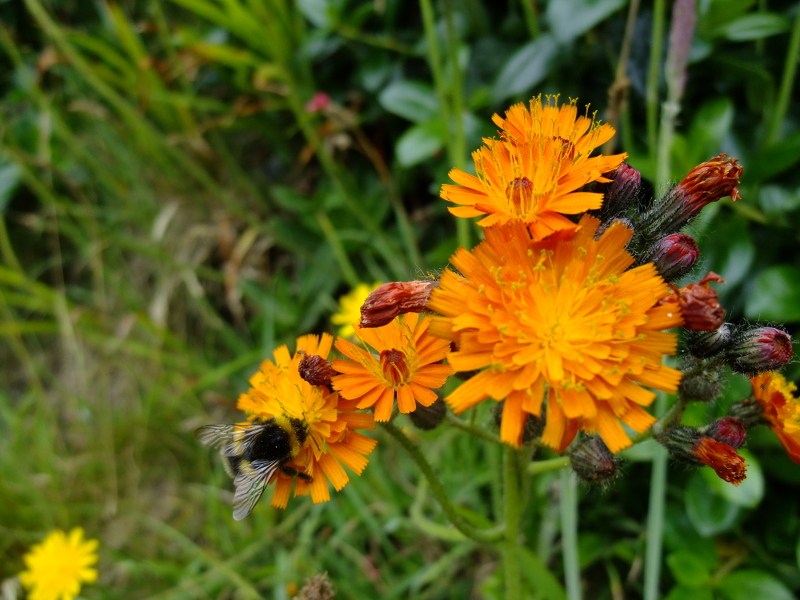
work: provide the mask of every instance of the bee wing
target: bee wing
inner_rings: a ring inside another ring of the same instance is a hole
[[[195,430],[195,435],[202,444],[209,447],[222,448],[231,441],[235,426],[227,424],[215,424],[203,426]]]
[[[257,461],[249,463],[248,473],[240,473],[234,480],[236,489],[233,502],[233,518],[238,521],[243,519],[251,512],[261,496],[266,486],[281,464],[280,461]]]

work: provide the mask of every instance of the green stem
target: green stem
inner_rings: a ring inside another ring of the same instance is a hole
[[[323,213],[318,213],[317,219],[324,234],[332,250],[344,277],[352,289],[356,287],[360,284],[359,278],[348,256],[341,243],[341,241],[327,215]]]
[[[569,600],[581,600],[580,568],[578,550],[578,504],[577,481],[568,470],[563,470],[560,475],[561,490],[560,503],[560,509],[562,537],[562,543],[566,590]]]
[[[800,11],[798,11],[792,31],[778,98],[774,109],[771,113],[771,120],[767,128],[767,133],[764,142],[764,146],[769,146],[777,140],[780,127],[786,115],[791,98],[792,90],[800,56]]]
[[[649,150],[651,155],[656,147],[658,136],[659,90],[661,71],[662,49],[665,24],[666,0],[655,0],[653,7],[653,22],[651,38],[650,58],[646,86],[647,130]]]
[[[519,548],[521,514],[520,497],[520,487],[517,450],[507,446],[504,452],[504,478],[503,482],[504,492],[505,545],[503,555],[505,578],[505,600],[521,600],[522,596]]]
[[[664,522],[664,513],[667,479],[667,463],[668,455],[666,449],[660,445],[656,445],[654,452],[650,486],[644,573],[644,600],[658,600]],[[663,413],[666,400],[664,394],[659,394],[655,404],[655,414]]]
[[[431,466],[415,444],[406,436],[391,422],[382,423],[384,428],[409,454],[418,466],[430,485],[431,491],[436,498],[449,521],[464,535],[479,542],[490,542],[502,539],[504,530],[498,528],[486,529],[476,528],[466,521],[456,510],[454,506],[447,497],[444,489],[440,481],[434,472]]]
[[[485,440],[491,442],[502,445],[503,443],[498,436],[488,431],[469,422],[463,420],[448,412],[445,417],[446,421],[450,424],[474,436]]]
[[[535,39],[539,37],[541,33],[536,6],[535,5],[535,0],[521,0],[524,15],[526,24],[529,34],[532,39]]]
[[[555,458],[541,461],[531,462],[527,467],[527,472],[530,476],[550,471],[557,470],[570,466],[570,459],[567,455]]]

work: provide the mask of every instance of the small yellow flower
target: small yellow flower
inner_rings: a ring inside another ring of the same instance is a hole
[[[22,584],[29,590],[28,600],[71,600],[78,595],[82,583],[92,583],[96,581],[99,572],[92,566],[98,561],[97,550],[99,544],[98,540],[84,540],[82,528],[75,528],[68,534],[60,530],[53,530],[41,543],[34,545],[24,559],[27,569],[19,575]]]
[[[339,311],[331,316],[331,322],[338,327],[338,336],[345,338],[351,338],[355,336],[355,331],[353,324],[358,323],[361,318],[361,307],[369,294],[380,286],[381,282],[377,282],[370,285],[365,283],[361,283],[348,293],[339,298]]]

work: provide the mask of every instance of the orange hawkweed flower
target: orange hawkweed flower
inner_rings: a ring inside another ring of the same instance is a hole
[[[676,335],[660,331],[683,323],[676,305],[657,306],[657,301],[670,291],[651,263],[628,270],[635,259],[624,249],[633,232],[618,221],[595,240],[599,220],[584,215],[575,231],[561,231],[541,241],[533,241],[521,223],[484,229],[486,240],[471,251],[460,248],[450,260],[458,271],[445,271],[427,306],[445,316],[433,318],[432,333],[459,343],[458,350],[448,354],[448,363],[457,371],[482,370],[445,398],[457,414],[486,399],[504,400],[500,439],[516,447],[521,444],[524,425],[529,415],[540,416],[546,396],[546,424],[541,441],[560,452],[572,441],[578,429],[598,434],[613,453],[632,444],[620,421],[641,433],[655,421],[642,407],[651,404],[656,394],[643,386],[675,393],[681,377],[680,371],[661,365],[662,356],[676,352]]]
[[[701,436],[691,451],[697,462],[704,464],[712,468],[721,479],[737,486],[746,478],[746,464],[743,457],[739,455],[736,449],[726,443],[707,436]]]
[[[240,396],[237,406],[248,414],[251,420],[280,416],[303,421],[309,428],[308,435],[297,456],[287,466],[311,477],[311,482],[298,478],[294,484],[294,496],[311,495],[314,504],[330,500],[328,480],[338,492],[350,481],[342,464],[360,476],[368,462],[367,457],[378,442],[355,431],[375,429],[373,415],[356,412],[356,402],[346,400],[325,387],[312,385],[301,378],[297,368],[305,355],[317,355],[327,359],[334,339],[328,333],[321,336],[307,335],[297,339],[297,351],[292,355],[284,345],[273,352],[274,362],[268,359],[263,362],[259,371],[250,380],[252,387]],[[276,484],[271,503],[275,508],[285,508],[292,488],[292,477],[279,470],[270,481]]]
[[[441,387],[453,372],[450,366],[438,363],[447,355],[450,345],[448,341],[436,338],[429,334],[430,317],[408,312],[384,326],[370,329],[360,329],[356,334],[364,344],[376,350],[377,355],[342,338],[336,340],[336,348],[349,359],[334,359],[332,363],[333,369],[341,373],[333,378],[333,386],[345,399],[357,401],[357,408],[375,407],[375,421],[386,421],[390,419],[395,398],[401,413],[411,413],[417,405],[430,406],[438,397],[432,390]]]
[[[755,399],[761,406],[763,410],[763,415],[769,425],[780,441],[792,461],[800,465],[800,399],[796,398],[793,393],[798,389],[795,384],[787,381],[779,372],[772,371],[760,374],[750,379],[753,389]]]
[[[592,152],[611,138],[616,131],[610,125],[598,123],[593,117],[578,116],[576,101],[557,106],[557,97],[548,96],[544,105],[541,96],[531,99],[528,109],[521,103],[511,107],[504,118],[495,114],[492,121],[501,128],[500,139],[484,139],[484,146],[472,153],[477,177],[458,169],[452,169],[448,176],[458,185],[444,184],[440,197],[460,206],[447,208],[451,213],[459,217],[485,216],[477,224],[487,227],[519,220],[528,225],[534,238],[541,239],[554,231],[574,228],[575,224],[563,215],[581,213],[602,206],[603,193],[576,191],[590,182],[610,182],[602,175],[617,169],[627,154],[590,157]]]

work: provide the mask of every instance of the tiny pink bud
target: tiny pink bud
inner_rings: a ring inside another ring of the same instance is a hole
[[[314,113],[322,111],[330,105],[332,101],[329,95],[318,90],[311,99],[306,103],[305,108],[306,112],[310,113]]]

